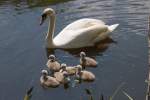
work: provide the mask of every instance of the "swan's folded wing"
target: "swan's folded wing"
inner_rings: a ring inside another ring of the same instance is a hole
[[[107,25],[93,25],[93,26],[85,28],[83,28],[75,30],[71,29],[73,30],[66,29],[60,32],[54,39],[55,44],[59,45],[60,46],[65,46],[65,45],[67,46],[76,48],[77,47],[81,47],[86,45],[86,47],[88,43],[88,47],[89,46],[93,45],[93,40],[100,34],[107,31],[108,29]]]

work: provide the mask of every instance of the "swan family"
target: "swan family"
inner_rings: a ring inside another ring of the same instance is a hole
[[[59,33],[54,37],[55,25],[56,19],[56,15],[55,11],[51,8],[47,8],[43,11],[40,25],[42,25],[47,18],[49,18],[49,22],[48,31],[46,37],[46,46],[47,48],[58,49],[69,49],[87,47],[93,46],[96,44],[100,42],[109,36],[110,33],[116,29],[119,25],[120,24],[107,25],[102,21],[97,19],[87,18],[83,18],[75,21],[68,25]],[[94,81],[96,77],[95,76],[93,73],[85,69],[88,67],[93,67],[94,69],[97,65],[98,64],[95,59],[91,58],[86,56],[85,52],[80,52],[80,56],[79,65],[73,66],[69,66],[63,63],[64,64],[60,64],[60,62],[56,59],[55,55],[50,55],[48,60],[46,64],[48,68],[48,69],[51,73],[50,75],[47,70],[42,70],[41,73],[42,74],[40,80],[41,85],[44,87],[57,87],[62,84],[64,85],[69,84],[70,84],[71,80],[71,78],[69,77],[73,76],[74,77],[74,81],[79,83],[82,81],[86,82],[90,82]]]
[[[78,48],[94,46],[97,43],[109,36],[109,33],[113,31],[117,28],[119,24],[107,25],[102,21],[97,19],[87,18],[83,18],[73,22],[65,27],[61,32],[57,34],[58,35],[54,37],[55,23],[56,18],[56,14],[54,10],[51,8],[47,8],[43,11],[40,25],[42,25],[44,21],[48,18],[49,18],[49,22],[48,31],[46,37],[46,47],[49,48],[54,48],[67,49]]]
[[[82,81],[85,82],[93,82],[95,79],[95,75],[91,72],[85,69],[86,67],[90,67],[90,65],[93,66],[93,62],[94,63],[98,64],[97,63],[94,59],[89,57],[84,57],[89,59],[85,59],[85,62],[88,62],[88,65],[84,64],[84,67],[82,64],[73,66],[68,66],[68,65],[64,63],[60,64],[58,60],[57,61],[55,55],[50,55],[48,60],[46,64],[48,68],[48,69],[51,73],[50,75],[47,70],[43,70],[41,71],[41,75],[40,82],[43,87],[50,87],[55,88],[62,84],[65,86],[69,84],[70,84],[72,78],[69,77],[73,77],[74,78],[74,82],[81,83]],[[82,54],[86,55],[85,52],[81,52],[80,55]],[[82,58],[82,56],[81,56],[79,61],[79,63]],[[56,69],[58,70],[55,70]]]

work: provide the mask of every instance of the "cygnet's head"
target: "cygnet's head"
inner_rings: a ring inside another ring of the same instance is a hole
[[[45,20],[46,20],[47,16],[54,16],[55,15],[55,11],[51,8],[48,8],[44,9],[44,10],[41,16],[42,16],[41,22],[40,25],[42,25]]]
[[[55,61],[56,58],[55,55],[50,55],[49,58],[51,61]]]
[[[61,65],[61,69],[65,70],[67,66],[65,63],[62,63]]]
[[[77,65],[76,67],[79,73],[82,69],[82,66],[81,65]]]
[[[48,75],[48,71],[46,70],[42,70],[41,73],[43,76],[47,76]]]
[[[80,52],[80,57],[83,58],[86,56],[85,52]]]

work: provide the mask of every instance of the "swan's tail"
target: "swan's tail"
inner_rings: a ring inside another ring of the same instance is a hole
[[[114,24],[109,26],[108,27],[109,31],[111,32],[116,29],[119,25],[120,24]]]

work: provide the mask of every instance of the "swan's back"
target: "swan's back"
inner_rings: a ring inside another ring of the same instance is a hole
[[[80,19],[76,21],[75,21],[72,23],[66,26],[62,31],[69,30],[77,30],[90,27],[94,25],[105,25],[105,23],[104,22],[100,20],[87,18],[82,18],[84,19]]]

